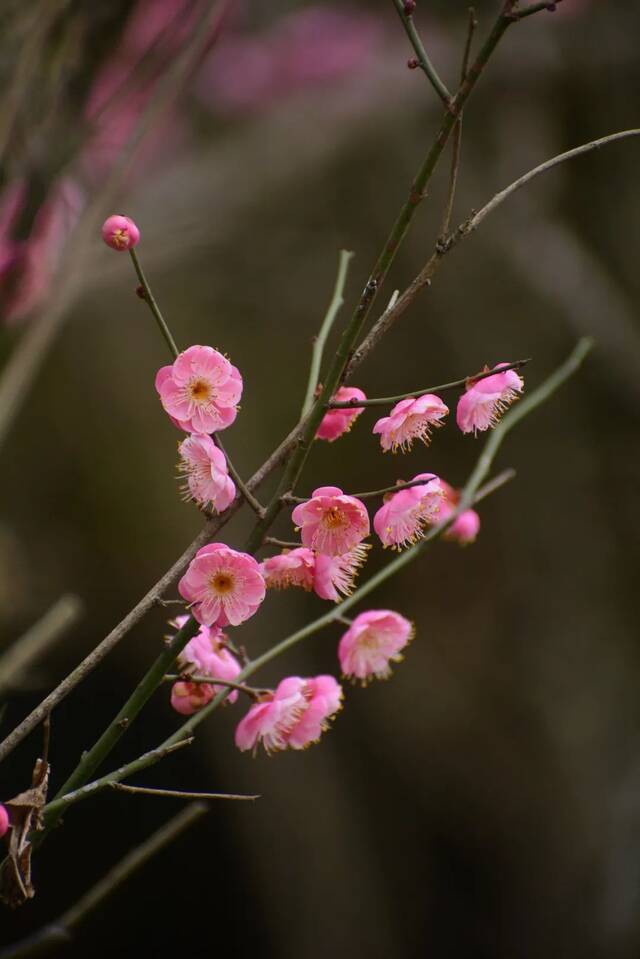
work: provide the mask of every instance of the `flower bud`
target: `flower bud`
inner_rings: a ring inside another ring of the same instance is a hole
[[[0,838],[4,836],[8,830],[10,826],[10,821],[8,811],[4,805],[0,804]]]
[[[140,231],[132,219],[122,215],[111,215],[104,223],[102,227],[102,237],[105,243],[113,249],[117,251],[123,251],[128,250],[136,246],[140,238]]]

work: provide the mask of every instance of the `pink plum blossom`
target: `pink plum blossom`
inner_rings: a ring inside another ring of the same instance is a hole
[[[254,704],[236,728],[235,743],[242,752],[251,749],[255,752],[260,741],[268,754],[289,748],[299,750],[319,740],[321,735],[328,727],[328,722],[341,707],[342,688],[332,676],[323,675],[310,679],[291,677],[282,680],[274,692],[261,702]]]
[[[192,675],[203,676],[234,682],[241,671],[241,665],[227,647],[227,638],[219,627],[201,625],[199,632],[185,646],[177,658],[177,665],[181,672],[187,672]],[[179,630],[187,621],[189,616],[183,615],[171,622]],[[227,698],[232,703],[236,701],[238,695],[237,691],[232,691]],[[213,691],[216,695],[226,687],[213,684]]]
[[[140,238],[140,232],[135,222],[128,217],[123,215],[112,215],[103,223],[102,230],[102,237],[105,243],[113,249],[117,251],[126,251],[136,246]]]
[[[349,431],[357,418],[363,411],[363,407],[331,409],[324,416],[316,433],[316,438],[332,442]],[[359,388],[343,386],[339,388],[331,400],[337,402],[346,402],[353,399],[360,400],[366,400],[366,394]]]
[[[329,486],[317,488],[310,499],[293,510],[292,519],[301,532],[302,543],[307,547],[328,555],[343,555],[359,544],[370,533],[370,525],[367,511],[363,503],[355,497],[343,494],[341,488]]]
[[[293,586],[298,586],[308,591],[313,587],[316,558],[312,550],[302,547],[284,550],[278,555],[265,559],[261,565],[261,569],[267,588],[287,588]]]
[[[511,368],[476,381],[470,380],[464,393],[458,401],[456,419],[461,432],[466,433],[484,431],[495,426],[504,412],[524,388],[523,379]],[[492,369],[498,370],[508,364],[501,363]]]
[[[460,513],[452,524],[443,535],[444,539],[455,541],[462,545],[467,545],[474,542],[480,530],[480,517],[474,509],[467,509]],[[437,518],[438,522],[443,522],[448,519],[457,507],[460,497],[460,492],[441,479],[444,495]]]
[[[402,658],[400,652],[412,639],[414,632],[412,623],[398,613],[388,610],[371,610],[358,615],[339,642],[338,653],[343,675],[348,678],[359,679],[364,684],[373,677],[383,679],[389,677],[391,673],[390,662],[399,662]]]
[[[331,556],[318,553],[316,557],[313,589],[320,598],[335,602],[339,602],[343,596],[348,596],[352,592],[359,569],[366,561],[369,545],[362,543],[343,555]]]
[[[0,838],[4,836],[7,832],[10,826],[10,821],[8,812],[6,808],[3,804],[0,804]]]
[[[235,550],[223,544],[216,543],[204,546],[196,554],[178,585],[179,592],[191,605],[193,615],[199,623],[209,626],[238,625],[253,616],[265,597],[265,582],[258,563],[252,556]]]
[[[396,452],[399,447],[403,451],[411,449],[413,441],[417,439],[428,445],[432,428],[443,426],[442,420],[449,412],[448,408],[439,397],[433,394],[425,394],[415,399],[409,398],[402,400],[393,407],[389,415],[378,420],[373,428],[373,434],[379,434],[382,450]]]
[[[237,408],[242,392],[242,378],[238,370],[221,353],[209,346],[195,345],[180,353],[172,365],[160,368],[156,377],[155,385],[163,406],[175,425],[186,432],[209,433],[224,429],[233,423],[237,414]]]
[[[385,548],[389,547],[399,549],[413,544],[424,535],[424,527],[431,522],[438,513],[443,495],[443,491],[439,479],[432,474],[417,474],[414,480],[424,479],[425,483],[401,490],[397,493],[387,493],[383,506],[374,515],[374,528]]]
[[[236,487],[229,475],[225,456],[208,434],[198,434],[194,433],[183,440],[178,447],[180,457],[179,470],[186,475],[186,482],[184,486],[185,498],[193,500],[203,507],[211,506],[218,512],[223,512],[232,502],[236,495]]]
[[[170,704],[175,711],[182,715],[191,715],[197,712],[209,703],[214,697],[214,687],[206,683],[196,683],[185,681],[179,681],[173,684],[171,691]]]

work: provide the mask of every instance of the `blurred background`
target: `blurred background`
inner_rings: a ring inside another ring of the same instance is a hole
[[[638,643],[640,333],[637,323],[638,142],[630,140],[562,166],[515,196],[445,261],[436,279],[352,380],[373,397],[453,379],[497,362],[532,356],[525,380],[533,388],[563,359],[581,333],[594,335],[598,344],[581,373],[509,436],[495,466],[516,468],[517,480],[481,505],[482,530],[475,546],[437,545],[375,595],[372,606],[393,608],[416,621],[418,634],[391,681],[351,690],[331,733],[309,751],[252,759],[232,745],[242,705],[222,709],[201,727],[195,745],[148,771],[139,782],[176,788],[261,793],[257,804],[216,803],[206,818],[138,875],[88,922],[69,956],[177,952],[206,957],[225,945],[229,955],[322,959],[328,954],[459,959],[636,957],[640,948],[640,649]],[[62,594],[77,594],[84,610],[74,629],[11,690],[0,730],[5,735],[122,617],[191,541],[202,523],[195,507],[180,502],[174,477],[178,435],[161,409],[152,382],[167,353],[136,288],[129,260],[99,244],[99,223],[114,210],[130,214],[143,229],[140,256],[179,344],[207,343],[226,351],[245,377],[242,413],[224,441],[240,472],[248,477],[294,423],[306,384],[311,343],[329,301],[340,247],[354,250],[345,314],[353,305],[439,123],[440,106],[422,74],[405,68],[412,53],[391,2],[247,2],[6,0],[0,15],[0,247],[1,353],[7,375],[0,386],[2,458],[0,529],[0,652],[40,618]],[[566,0],[509,31],[466,110],[456,222],[530,167],[583,141],[637,125],[639,4]],[[56,916],[181,804],[172,800],[108,795],[78,805],[36,858],[36,900],[0,920],[0,942],[5,945]],[[368,489],[430,469],[461,486],[482,445],[450,426],[404,458],[381,457],[368,412],[345,439],[315,448],[302,485]],[[51,758],[55,788],[112,717],[160,647],[167,617],[159,609],[146,617],[97,671],[52,716]],[[455,87],[466,29],[467,2],[417,0],[416,23],[443,78]],[[254,655],[327,609],[315,595],[270,592],[261,612],[234,635]],[[381,299],[407,284],[424,264],[437,236],[448,175],[443,162]],[[260,686],[285,676],[337,672],[337,628],[316,635],[259,674]],[[156,695],[109,761],[110,769],[156,745],[179,724],[165,690]],[[1,768],[0,799],[24,790],[41,743],[39,730]],[[240,547],[252,520],[243,510],[224,530],[224,542]],[[498,4],[478,2],[479,33],[487,33]],[[364,578],[387,559],[375,548]]]

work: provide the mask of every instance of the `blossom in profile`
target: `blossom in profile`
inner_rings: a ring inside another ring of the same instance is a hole
[[[343,675],[347,678],[361,680],[364,686],[371,678],[387,679],[391,674],[391,663],[402,661],[401,650],[413,639],[414,631],[412,623],[398,613],[388,610],[370,610],[357,616],[339,642],[338,655]]]
[[[260,567],[267,587],[280,589],[297,586],[309,591],[313,588],[316,557],[312,550],[305,547],[284,550],[279,554],[264,560]]]
[[[469,380],[465,393],[458,400],[456,418],[458,426],[463,433],[483,431],[496,426],[502,415],[513,401],[517,399],[524,387],[524,381],[512,368],[475,381]],[[502,363],[492,368],[498,371],[508,364]]]
[[[316,433],[316,438],[332,442],[349,431],[357,418],[363,411],[363,407],[331,409],[325,413]],[[341,386],[331,399],[336,402],[346,402],[352,400],[365,400],[367,395],[359,388]]]
[[[403,399],[392,408],[389,415],[378,420],[373,427],[373,434],[379,434],[382,450],[395,452],[400,448],[403,452],[412,448],[413,440],[419,440],[428,446],[432,429],[443,425],[443,419],[449,412],[448,408],[436,394],[425,394],[419,397]]]
[[[311,679],[291,677],[282,680],[276,689],[260,702],[253,705],[236,729],[235,741],[240,751],[255,750],[261,742],[267,754],[288,749],[302,749],[317,741],[329,725],[329,721],[341,707],[342,688],[332,676],[322,675]]]
[[[156,377],[155,385],[163,407],[177,427],[187,432],[200,433],[210,433],[224,429],[234,422],[242,392],[242,378],[238,370],[221,353],[209,346],[194,345],[182,352],[170,366],[161,367]]]
[[[238,625],[254,615],[265,597],[265,582],[258,563],[252,556],[235,550],[223,544],[216,543],[204,546],[196,554],[178,585],[179,592],[191,605],[191,610],[196,620],[203,625],[214,626]]]
[[[113,249],[117,251],[126,251],[136,246],[140,238],[140,233],[139,229],[133,220],[126,216],[122,215],[112,215],[105,220],[102,227],[102,237],[105,243]]]
[[[227,462],[224,454],[216,445],[208,434],[198,434],[194,433],[185,438],[178,446],[180,461],[178,467],[181,473],[185,474],[186,480],[183,488],[186,499],[191,499],[204,508],[210,506],[217,512],[223,512],[233,501],[236,495],[235,484],[228,474]]]
[[[382,506],[374,516],[374,528],[384,547],[399,549],[412,545],[424,535],[424,529],[438,514],[443,496],[443,490],[439,480],[433,473],[417,474],[414,480],[426,480],[423,484],[403,489],[396,493],[388,493]]]
[[[370,525],[367,511],[363,503],[355,497],[347,495],[338,487],[327,486],[318,488],[313,492],[311,499],[295,507],[292,514],[293,521],[300,530],[302,541],[305,546],[318,552],[333,556],[347,553],[361,542],[370,533]]]
[[[470,508],[459,514],[443,535],[443,539],[457,542],[461,545],[467,545],[474,542],[480,530],[480,517],[476,511]],[[444,493],[437,519],[439,523],[447,520],[457,507],[460,499],[460,491],[453,488],[446,481],[440,480]]]
[[[2,838],[7,832],[10,826],[10,820],[8,812],[6,808],[3,804],[0,804],[0,838]]]
[[[338,603],[345,596],[350,595],[354,588],[356,578],[360,568],[366,561],[369,545],[361,543],[345,554],[333,556],[318,553],[316,556],[313,589],[320,598]]]
[[[219,627],[201,625],[199,632],[187,643],[177,658],[177,667],[181,672],[196,676],[235,682],[241,671],[241,666],[238,660],[227,647],[227,638]],[[187,621],[189,617],[185,615],[177,617],[171,624],[179,630]],[[237,691],[231,691],[227,699],[232,703],[236,701],[238,695]],[[226,688],[214,683],[212,688],[215,695]]]

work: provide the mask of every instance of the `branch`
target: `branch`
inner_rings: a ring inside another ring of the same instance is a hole
[[[60,945],[67,944],[73,939],[77,927],[90,915],[116,890],[153,857],[172,842],[208,810],[205,804],[198,802],[190,804],[142,843],[132,850],[112,869],[68,910],[56,920],[32,936],[0,952],[0,959],[24,959],[35,956],[46,955]]]
[[[338,270],[333,294],[319,332],[314,343],[306,395],[302,409],[302,417],[307,416],[313,404],[319,379],[322,357],[327,338],[334,323],[340,308],[344,302],[343,296],[349,264],[354,255],[352,251],[340,250]]]
[[[371,491],[351,493],[346,494],[358,499],[369,499],[378,497],[390,492],[397,492],[417,486],[424,485],[432,479],[437,479],[437,475],[433,474],[430,479],[420,479],[407,482],[401,482],[379,489]],[[284,497],[286,503],[291,504],[302,504],[309,502],[309,497],[301,497],[289,495]]]
[[[415,4],[405,3],[405,0],[393,0],[403,26],[417,57],[417,63],[420,67],[442,101],[448,105],[452,98],[446,86],[440,78],[434,66],[430,61],[413,20],[412,11]]]
[[[153,295],[152,291],[141,266],[136,250],[133,247],[129,249],[129,253],[140,284],[140,297],[147,303],[170,350],[174,358],[178,356],[180,351]]]
[[[260,519],[265,515],[265,509],[253,495],[248,486],[242,479],[236,468],[231,461],[218,433],[212,435],[215,442],[225,457],[228,470],[241,494],[251,508]]]
[[[203,792],[197,792],[145,787],[128,785],[116,781],[112,781],[107,785],[114,790],[134,794],[148,795],[158,797],[162,797],[210,800],[248,800],[252,801],[262,798],[258,795],[234,794]]]
[[[512,21],[518,21],[542,11],[554,12],[558,3],[562,2],[562,0],[542,0],[542,2],[537,2],[522,10],[515,10],[510,14]]]
[[[179,674],[167,674],[163,677],[164,681],[176,682],[179,681],[198,684],[206,684],[226,687],[230,689],[239,691],[249,696],[255,701],[259,700],[262,691],[236,682],[220,679],[216,677],[197,675],[192,676],[187,673]]]
[[[394,396],[368,399],[364,400],[352,400],[341,402],[334,402],[329,404],[329,409],[376,406],[389,406],[407,398],[416,398],[429,393],[438,393],[448,390],[465,386],[470,379],[475,383],[489,376],[512,369],[521,369],[530,362],[532,358],[526,358],[500,367],[499,371],[493,369],[468,377],[446,383],[428,387]]]

